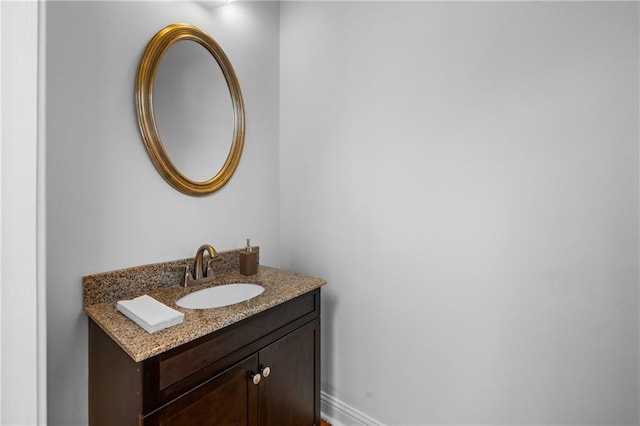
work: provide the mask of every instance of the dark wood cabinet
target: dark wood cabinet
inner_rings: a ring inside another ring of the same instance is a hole
[[[191,425],[304,426],[320,426],[320,293],[318,289],[209,335],[136,364],[94,322],[90,320],[89,337],[90,352],[89,361],[90,426],[112,425],[173,426]]]
[[[258,390],[254,383],[249,384],[248,372],[255,369],[257,365],[257,355],[254,355],[217,376],[204,384],[150,415],[144,419],[144,426],[164,426],[195,425],[203,426],[226,425],[256,425],[255,407]]]

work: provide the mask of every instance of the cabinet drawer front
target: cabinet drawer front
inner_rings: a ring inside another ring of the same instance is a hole
[[[296,327],[319,316],[319,291],[315,290],[237,323],[176,349],[159,356],[159,379],[160,403],[201,382],[227,368],[248,355],[258,347],[269,343],[270,334],[274,334],[272,340],[282,337],[275,331]]]

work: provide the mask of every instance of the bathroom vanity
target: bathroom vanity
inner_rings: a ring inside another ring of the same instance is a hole
[[[104,293],[113,276],[105,280],[91,276],[84,278],[85,310],[89,317],[89,422],[90,426],[111,425],[159,425],[264,425],[291,426],[320,425],[320,288],[325,282],[318,278],[295,274],[259,265],[258,273],[250,278],[265,287],[263,294],[247,301],[222,308],[195,310],[178,308],[173,301],[192,290],[173,285],[145,284],[157,287],[141,291],[186,314],[183,323],[151,335],[116,310],[115,302],[123,296]],[[219,282],[247,281],[236,270],[218,274]],[[113,271],[120,284],[126,271]],[[235,253],[226,253],[233,265]]]

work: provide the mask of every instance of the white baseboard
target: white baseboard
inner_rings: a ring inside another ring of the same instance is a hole
[[[351,406],[330,395],[323,391],[321,391],[321,416],[333,426],[384,426],[383,424],[365,414]]]

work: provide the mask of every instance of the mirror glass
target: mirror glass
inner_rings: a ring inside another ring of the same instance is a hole
[[[233,138],[234,128],[233,106],[230,92],[222,70],[213,56],[198,42],[191,40],[181,40],[172,44],[163,55],[156,72],[153,104],[158,131],[166,153],[178,170],[189,178],[199,181],[210,179],[225,164]]]

